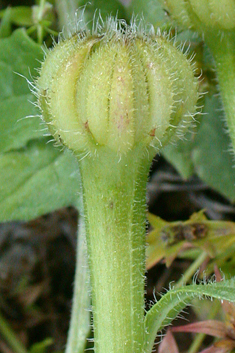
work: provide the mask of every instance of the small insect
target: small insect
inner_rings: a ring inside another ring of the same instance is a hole
[[[202,223],[197,223],[185,224],[180,222],[176,225],[172,226],[166,226],[162,229],[161,234],[161,238],[166,245],[172,245],[181,241],[185,240],[190,242],[194,240],[199,239],[206,237],[208,230],[206,225]]]

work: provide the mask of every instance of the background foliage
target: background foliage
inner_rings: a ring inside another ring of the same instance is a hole
[[[77,161],[69,151],[54,147],[54,143],[40,118],[33,85],[36,78],[47,47],[51,47],[53,42],[51,34],[56,42],[59,33],[66,25],[73,31],[75,14],[77,11],[77,19],[83,13],[88,26],[92,27],[92,19],[100,14],[104,19],[109,13],[130,22],[133,13],[139,18],[143,16],[146,22],[163,31],[169,32],[172,37],[176,34],[176,45],[183,46],[189,57],[193,54],[196,70],[196,75],[200,77],[200,90],[202,94],[199,104],[197,117],[191,129],[182,140],[166,147],[162,154],[185,180],[196,176],[218,194],[228,204],[235,201],[235,176],[233,167],[234,163],[230,150],[230,140],[226,130],[223,109],[216,77],[214,63],[207,47],[200,37],[192,31],[185,31],[174,27],[168,14],[158,0],[133,0],[129,3],[122,4],[116,0],[92,0],[84,7],[86,0],[41,1],[10,2],[0,1],[0,173],[0,221],[30,220],[65,206],[81,207],[79,198],[80,182]],[[216,260],[223,266],[226,273],[234,272],[234,263],[231,259],[233,252],[233,228],[228,235],[221,255],[221,240],[217,240],[216,251],[220,252]],[[173,257],[178,255],[178,249],[187,243],[184,239],[183,244],[174,244],[174,248],[168,248],[166,256],[171,264]],[[51,342],[46,340],[31,348],[31,353],[43,353]],[[153,222],[154,242],[162,245],[161,235],[163,224],[157,220],[158,228],[157,233]],[[191,251],[180,255],[191,261],[196,261],[199,252]],[[208,251],[206,241],[199,243],[202,249]],[[156,251],[156,243],[152,249],[156,260],[159,255]],[[16,345],[18,352],[25,353],[24,349]],[[213,272],[213,260],[208,271]]]

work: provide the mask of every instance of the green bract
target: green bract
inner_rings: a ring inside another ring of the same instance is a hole
[[[61,41],[47,56],[41,70],[41,75],[37,83],[39,102],[44,119],[50,125],[50,130],[57,140],[60,140],[77,154],[97,154],[105,145],[120,154],[125,153],[140,143],[145,147],[152,146],[158,149],[162,144],[167,142],[176,128],[181,133],[183,128],[187,125],[195,111],[195,106],[197,99],[197,82],[194,77],[190,64],[181,52],[176,49],[166,38],[154,34],[152,30],[147,34],[138,30],[138,26],[133,25],[129,27],[122,23],[111,20],[101,29],[93,34],[81,32],[68,39]]]

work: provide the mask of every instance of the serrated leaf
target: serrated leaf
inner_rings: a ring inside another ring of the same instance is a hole
[[[27,146],[19,150],[6,153],[0,155],[0,211],[0,221],[13,220],[28,220],[62,207],[77,204],[78,194],[80,188],[78,168],[77,162],[75,158],[70,152],[66,151],[62,153],[57,148],[48,148],[46,139],[31,141]]]
[[[220,282],[203,285],[191,285],[182,287],[178,289],[172,289],[167,292],[147,313],[145,320],[145,330],[146,334],[145,339],[145,353],[151,353],[157,333],[164,327],[170,324],[177,315],[183,310],[186,305],[190,304],[191,300],[197,297],[201,299],[206,296],[206,297],[215,298],[221,300],[226,300],[231,302],[235,302],[235,280],[233,277],[232,279]]]
[[[8,38],[0,40],[0,89],[1,93],[0,100],[0,152],[3,152],[22,147],[30,140],[43,136],[43,129],[41,121],[37,116],[39,112],[31,102],[35,102],[35,97],[30,92],[28,84],[26,79],[32,81],[32,77],[37,75],[36,69],[40,66],[40,62],[43,58],[43,52],[40,46],[32,41],[27,35],[25,31],[21,29],[16,31]],[[36,116],[33,118],[24,119],[28,116]]]

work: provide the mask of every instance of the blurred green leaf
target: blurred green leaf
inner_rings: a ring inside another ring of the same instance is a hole
[[[32,117],[31,114],[33,115],[38,112],[31,102],[32,96],[31,94],[27,94],[16,97],[13,96],[1,102],[0,103],[0,152],[4,152],[24,146],[29,140],[39,137],[43,137],[43,126],[39,118],[40,117]],[[29,115],[30,113],[30,117],[26,117]],[[1,78],[1,72],[0,75]]]
[[[47,352],[47,348],[53,344],[53,340],[52,338],[48,338],[46,339],[41,342],[36,343],[30,348],[29,353],[45,353]]]
[[[191,157],[192,152],[195,145],[195,140],[197,133],[200,128],[200,123],[202,119],[197,114],[197,123],[190,127],[190,131],[185,134],[184,138],[166,146],[162,151],[162,153],[166,159],[170,162],[181,175],[185,179],[187,179],[193,175],[195,171],[193,161]],[[177,42],[176,46],[182,47],[183,42],[183,51],[188,53],[186,55],[189,57],[193,55],[194,57],[194,62],[196,73],[201,76],[201,71],[207,67],[204,61],[205,49],[203,44],[200,38],[195,37],[195,33],[189,30],[185,30],[177,34],[176,38]],[[208,84],[205,88],[201,83],[199,88],[201,92],[208,91]],[[201,99],[198,105],[200,106],[204,106],[204,100]],[[202,80],[202,82],[208,82],[207,78],[206,80]],[[210,57],[210,65],[213,63]]]
[[[209,112],[202,121],[197,135],[195,139],[195,146],[192,152],[192,158],[197,175],[210,186],[233,202],[235,199],[235,175],[233,165],[234,165],[232,156],[229,152],[231,143],[228,135],[225,130],[225,125],[221,116],[221,106],[219,97],[214,95],[210,97],[208,94],[205,104],[205,112]]]
[[[196,117],[197,122],[195,127],[191,133],[186,134],[185,138],[173,144],[170,144],[163,149],[163,155],[176,169],[184,179],[187,179],[195,173],[207,184],[212,188],[233,202],[235,199],[235,175],[233,167],[233,155],[229,152],[231,149],[231,144],[229,136],[226,132],[226,127],[223,118],[223,109],[216,85],[216,79],[214,69],[214,63],[212,57],[207,48],[198,38],[195,39],[193,33],[189,31],[183,31],[177,36],[177,40],[182,40],[185,44],[187,49],[187,43],[191,43],[191,48],[194,50],[189,53],[196,53],[195,62],[198,74],[203,70],[203,78],[200,83],[200,91],[208,93],[200,100],[199,105],[204,105],[202,111],[203,115]]]
[[[32,81],[31,75],[35,76],[37,74],[36,69],[40,66],[40,62],[43,58],[43,52],[40,46],[31,40],[23,29],[14,32],[11,37],[0,40],[0,89],[1,93],[0,100],[0,152],[8,151],[14,149],[22,147],[31,139],[43,136],[43,126],[39,117],[36,117],[39,113],[38,109],[32,104],[36,99],[34,95],[30,92],[27,80]]]
[[[171,144],[169,144],[163,149],[162,153],[167,160],[171,163],[184,179],[187,179],[193,175],[194,171],[194,165],[191,156],[194,145],[195,135],[191,133],[187,133],[184,138],[184,140],[180,140],[175,143]]]
[[[98,15],[99,10],[104,21],[107,16],[111,15],[115,17],[116,16],[121,19],[126,19],[126,12],[124,6],[117,0],[108,0],[110,1],[104,0],[94,0],[90,1],[84,0],[80,2],[79,6],[83,6],[86,5],[85,14],[85,21],[92,24],[92,23],[95,13],[97,13]]]
[[[40,62],[43,58],[43,52],[40,46],[31,40],[23,29],[15,31],[9,38],[0,40],[0,89],[1,93],[0,102],[0,215],[0,221],[15,220],[28,220],[64,206],[75,204],[79,187],[78,167],[75,157],[67,151],[62,152],[54,148],[53,143],[48,143],[48,138],[44,138],[45,128],[38,116],[39,110],[30,102],[35,102],[36,98],[30,91],[27,80],[32,81],[31,74],[36,77]]]
[[[202,118],[196,134],[187,135],[187,139],[179,141],[174,145],[169,145],[164,149],[163,154],[166,158],[177,170],[181,174],[183,178],[187,179],[195,172],[204,182],[233,202],[235,199],[235,175],[233,167],[233,158],[230,152],[230,140],[226,130],[224,122],[221,117],[222,113],[221,104],[218,96],[208,94],[205,98],[205,105],[203,111],[205,114]]]
[[[76,204],[80,187],[79,180],[78,166],[75,158],[70,152],[66,151],[62,153],[57,149],[52,146],[47,145],[47,139],[38,140],[32,141],[25,147],[16,151],[0,154],[0,221],[13,220],[28,220],[62,207]]]
[[[0,28],[0,38],[4,38],[9,36],[11,33],[11,8],[7,8],[5,11],[1,21]]]
[[[146,23],[150,23],[156,28],[161,27],[165,28],[167,25],[168,19],[167,14],[158,0],[132,0],[127,10],[130,17],[133,15],[141,17],[142,15],[144,18]]]
[[[124,19],[128,20],[125,7],[117,0],[90,0],[56,0],[56,6],[59,18],[60,28],[65,32],[74,32],[76,28],[76,22],[80,15],[89,28],[92,29],[94,19],[94,23],[99,19],[99,13],[104,21],[107,16],[111,15],[114,17],[116,16],[120,19]]]
[[[16,353],[27,353],[27,351],[25,347],[21,341],[19,340],[11,326],[5,318],[0,311],[0,332],[1,336],[8,344],[11,349],[13,349],[9,351]]]
[[[27,6],[16,6],[14,7],[8,8],[4,10],[0,11],[0,18],[1,18],[6,15],[5,14],[8,10],[10,14],[10,21],[15,24],[19,26],[29,26],[33,25],[33,19],[32,12],[32,8]]]
[[[63,29],[71,26],[72,25],[74,27],[73,25],[75,20],[75,14],[80,5],[80,0],[55,0],[55,4],[58,16],[60,30],[64,30]]]

